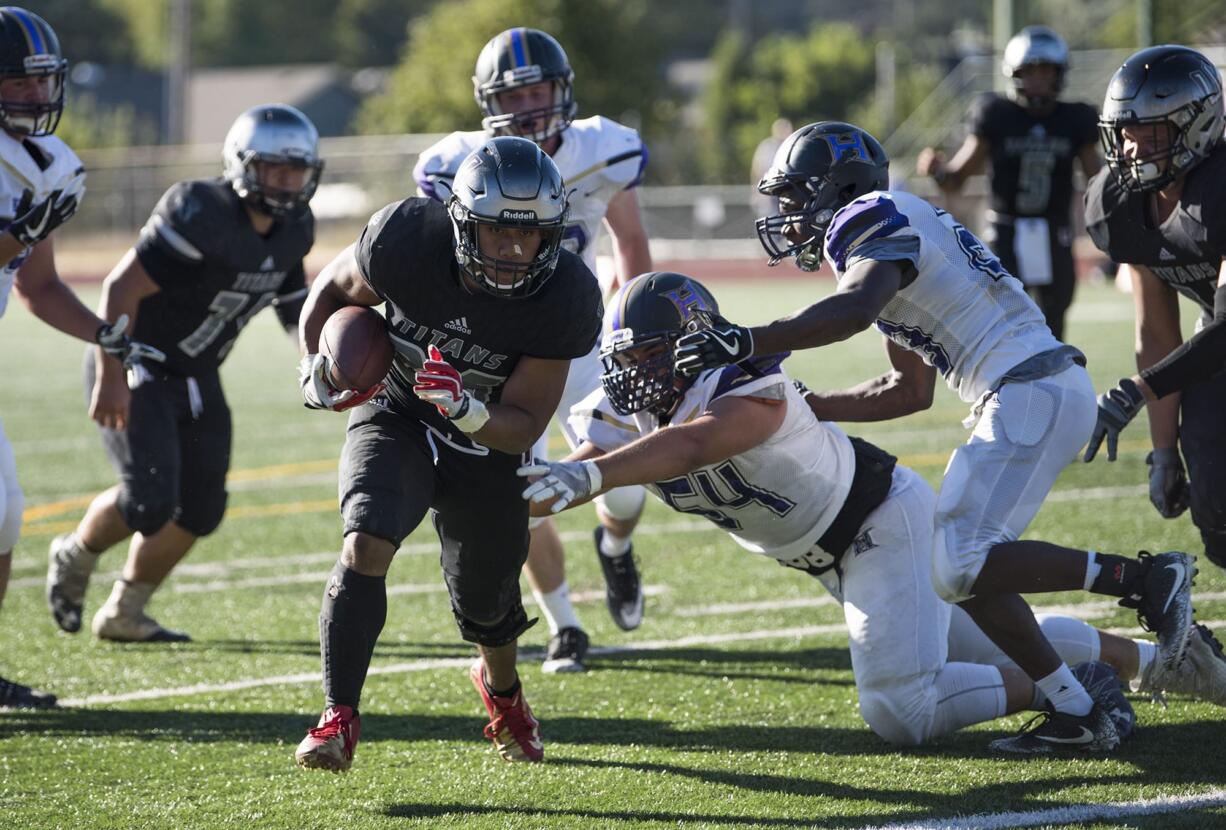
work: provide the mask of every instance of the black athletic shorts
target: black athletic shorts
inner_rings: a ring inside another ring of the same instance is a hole
[[[191,379],[167,374],[152,365],[145,380],[133,387],[127,429],[115,430],[99,427],[104,447],[120,478],[119,510],[128,524],[135,530],[149,535],[170,519],[195,535],[207,535],[221,522],[227,499],[225,483],[230,464],[232,433],[231,415],[217,372]],[[85,360],[85,394],[88,403],[95,380],[94,348],[88,348]]]
[[[526,481],[515,474],[526,457],[475,447],[459,432],[448,434],[419,420],[369,403],[352,410],[340,465],[338,487],[345,534],[363,532],[399,545],[420,523],[428,510],[434,509],[433,521],[441,544],[441,565],[454,607],[476,622],[495,623],[520,604],[519,574],[528,552],[528,503],[520,497]]]

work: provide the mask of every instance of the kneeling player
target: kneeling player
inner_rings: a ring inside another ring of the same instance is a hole
[[[586,442],[564,462],[527,465],[520,475],[543,475],[524,495],[559,510],[612,486],[645,483],[673,509],[704,516],[727,530],[740,545],[816,576],[844,605],[861,714],[876,734],[895,744],[912,744],[1043,703],[1034,683],[979,631],[964,613],[939,599],[932,584],[932,532],[936,498],[929,485],[887,453],[816,418],[779,367],[780,356],[761,358],[684,379],[673,373],[672,352],[677,337],[701,327],[718,311],[711,295],[697,282],[680,274],[654,273],[637,278],[615,297],[603,346],[604,386],[572,411],[572,424]],[[1070,663],[1100,658],[1149,687],[1165,686],[1221,698],[1226,665],[1208,637],[1189,647],[1206,660],[1197,680],[1161,676],[1156,646],[1099,633],[1077,619],[1051,618],[1043,624]],[[1105,740],[1091,749],[1107,750],[1117,745],[1121,737],[1101,698],[1095,700],[1091,714]],[[1048,751],[1053,744],[1041,744],[1032,751]],[[960,616],[951,636],[951,615]]]

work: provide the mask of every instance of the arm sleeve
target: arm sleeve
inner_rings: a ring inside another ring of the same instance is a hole
[[[854,201],[838,211],[832,221],[825,239],[826,256],[839,273],[845,272],[849,262],[857,258],[879,258],[868,254],[875,250],[883,252],[890,248],[899,248],[898,255],[888,254],[888,260],[907,259],[914,263],[918,258],[918,240],[907,216],[899,211],[893,199],[881,194],[871,194]],[[915,239],[914,256],[906,253],[910,246],[904,242],[906,238]],[[895,239],[899,241],[884,247],[876,243]]]
[[[1143,371],[1139,374],[1157,397],[1161,398],[1195,383],[1208,380],[1226,367],[1226,286],[1219,285],[1215,291],[1214,314],[1211,322],[1156,364]]]
[[[296,332],[299,318],[307,293],[304,264],[300,261],[295,267],[288,272],[277,294],[275,309],[278,318],[282,325],[287,331]]]
[[[1087,104],[1079,105],[1079,114],[1078,122],[1079,128],[1078,137],[1079,147],[1088,144],[1097,144],[1099,139],[1098,120],[1098,112],[1094,107]]]
[[[398,209],[403,203],[389,204],[372,216],[360,235],[354,251],[355,258],[361,275],[378,295],[386,301],[386,296],[381,284],[382,277],[388,272],[387,264],[393,245],[390,244],[388,223],[396,214]]]

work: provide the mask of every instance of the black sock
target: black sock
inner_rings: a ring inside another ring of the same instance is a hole
[[[488,693],[495,697],[508,698],[512,697],[521,689],[521,683],[517,674],[514,684],[505,691],[499,691],[492,688],[483,670],[482,675],[482,681],[485,688]]]
[[[366,576],[347,567],[338,561],[326,584],[319,620],[323,681],[326,706],[347,705],[356,710],[375,644],[385,622],[387,607],[385,577]]]
[[[1126,598],[1138,592],[1134,590],[1143,571],[1143,565],[1141,561],[1111,554],[1096,553],[1095,558],[1101,569],[1089,591],[1094,593]]]

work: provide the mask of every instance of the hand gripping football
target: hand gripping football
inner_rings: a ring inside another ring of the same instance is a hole
[[[358,306],[345,306],[331,315],[322,329],[319,344],[320,352],[328,358],[330,366],[329,379],[337,389],[362,392],[382,381],[390,369],[395,354],[384,318],[373,308]]]

